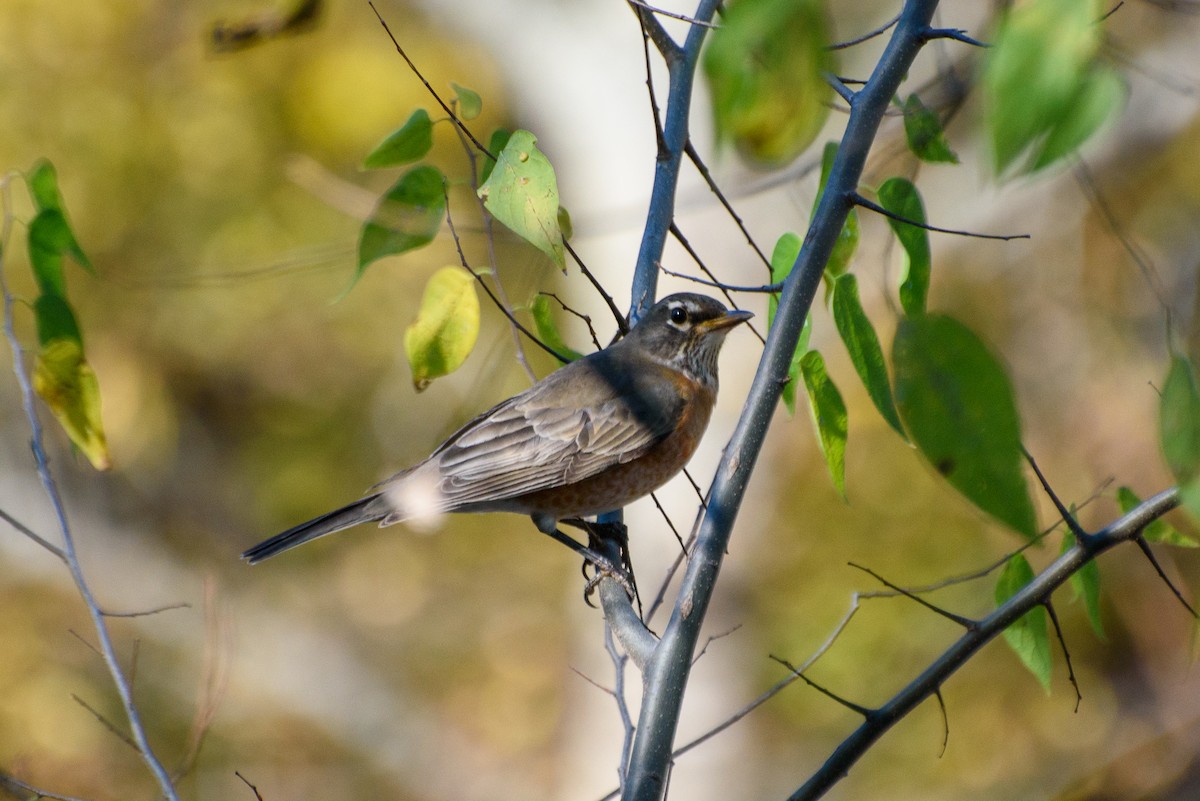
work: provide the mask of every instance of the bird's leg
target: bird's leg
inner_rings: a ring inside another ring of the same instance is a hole
[[[617,522],[603,523],[589,521],[577,518],[567,518],[559,522],[584,530],[588,536],[588,550],[599,553],[604,552],[606,543],[615,543],[619,556],[621,571],[593,563],[597,570],[596,575],[589,578],[586,572],[586,561],[584,565],[584,576],[590,580],[585,590],[585,600],[590,596],[599,580],[609,574],[622,585],[631,599],[636,599],[640,602],[628,546],[628,530],[624,524]],[[605,556],[607,564],[611,567],[612,561]]]

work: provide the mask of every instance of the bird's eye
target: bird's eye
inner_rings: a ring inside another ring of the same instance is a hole
[[[671,309],[670,314],[670,320],[677,325],[682,325],[688,321],[688,312],[683,306],[676,306]]]

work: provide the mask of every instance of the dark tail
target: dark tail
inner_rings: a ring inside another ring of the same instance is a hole
[[[268,539],[242,553],[242,558],[252,565],[311,540],[363,523],[382,519],[389,511],[381,501],[381,495],[373,495],[289,529]]]

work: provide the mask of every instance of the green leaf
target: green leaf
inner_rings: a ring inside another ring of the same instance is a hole
[[[819,436],[819,440],[833,484],[841,496],[845,499],[845,451],[848,432],[848,415],[842,396],[828,375],[821,354],[815,350],[810,350],[800,359],[800,367],[809,398],[811,411]]]
[[[798,256],[802,241],[798,235],[789,232],[782,235],[776,243],[771,259],[771,283],[779,283],[785,280],[790,273]],[[790,414],[794,414],[795,408],[796,388],[800,378],[800,360],[808,349],[812,328],[812,317],[811,312],[806,318],[789,366],[788,381],[784,386],[781,397]],[[768,299],[768,329],[772,326],[777,311],[779,298],[777,293],[771,293]]]
[[[34,308],[39,344],[44,347],[55,340],[64,339],[76,342],[82,350],[82,336],[73,311],[65,297],[54,294],[42,294],[34,301]]]
[[[494,156],[498,156],[504,149],[513,133],[503,128],[499,128],[494,131],[491,136],[488,145],[488,151]],[[482,158],[480,182],[482,184],[487,182],[497,162],[491,158]]]
[[[906,262],[899,291],[900,301],[906,315],[912,318],[924,314],[931,274],[931,254],[927,231],[920,227],[889,217],[888,222],[905,252]],[[877,194],[881,206],[889,212],[906,220],[921,224],[925,223],[926,219],[922,200],[916,186],[906,179],[897,177],[886,180],[879,188]]]
[[[1016,653],[1022,662],[1034,675],[1048,693],[1050,689],[1052,669],[1052,657],[1050,644],[1048,616],[1045,607],[1037,606],[1015,621],[1003,632],[1005,640]],[[1033,580],[1035,574],[1023,554],[1017,554],[1009,559],[998,580],[995,590],[995,599],[998,606],[1004,603]]]
[[[550,257],[557,267],[565,272],[563,237],[558,219],[559,197],[555,173],[548,159],[536,146],[536,139],[529,131],[519,130],[513,133],[497,156],[495,167],[478,191],[487,209],[497,220]]]
[[[1116,73],[1102,58],[1103,30],[1099,22],[1105,11],[1099,0],[1031,0],[1017,5],[1002,18],[992,44],[985,56],[982,80],[986,126],[993,147],[995,172],[999,175],[1014,167],[1023,172],[1044,168],[1077,148],[1110,116],[1120,103],[1122,91]]]
[[[1089,622],[1097,637],[1103,641],[1107,639],[1102,620],[1100,605],[1100,576],[1098,562],[1093,558],[1087,562],[1077,571],[1069,576],[1069,583],[1076,599],[1082,598]],[[1066,553],[1076,542],[1075,536],[1069,531],[1064,534],[1060,553]]]
[[[1035,157],[1031,171],[1037,171],[1049,166],[1077,150],[1122,104],[1126,94],[1125,84],[1117,72],[1108,68],[1100,68],[1092,71],[1083,78],[1074,102],[1067,108],[1056,126],[1050,130]]]
[[[57,212],[62,221],[54,223],[65,228],[65,234],[56,233],[56,237],[62,236],[58,246],[60,253],[69,253],[77,263],[89,272],[94,274],[94,270],[89,260],[79,244],[67,220],[64,205],[58,184],[56,170],[48,160],[40,159],[31,169],[26,176],[26,181],[37,212]]]
[[[424,390],[434,378],[446,375],[459,368],[472,351],[478,336],[480,324],[480,309],[475,287],[475,278],[466,270],[460,267],[443,267],[433,274],[426,285],[418,317],[405,331],[405,348],[412,372],[414,387],[419,392]]]
[[[457,114],[461,120],[469,121],[478,117],[482,111],[482,99],[478,93],[451,81],[451,86],[454,90]]]
[[[417,161],[424,157],[432,147],[432,122],[426,110],[417,108],[410,116],[404,125],[392,133],[373,149],[364,162],[364,168],[369,169],[387,168]]]
[[[27,240],[30,263],[40,291],[44,294],[66,295],[65,276],[63,270],[63,253],[69,248],[73,238],[63,215],[57,209],[47,209],[38,213],[29,226]]]
[[[1195,372],[1187,359],[1176,354],[1172,357],[1170,369],[1162,390],[1160,402],[1160,442],[1168,467],[1180,484],[1185,483],[1200,474],[1200,390]]]
[[[37,210],[42,211],[47,209],[62,210],[62,201],[57,179],[56,171],[52,163],[45,159],[39,159],[29,171],[25,179]]]
[[[532,303],[530,309],[538,335],[542,342],[568,361],[572,361],[582,358],[582,354],[570,348],[563,340],[558,330],[551,307],[549,297],[539,294]]]
[[[934,163],[959,163],[959,159],[949,146],[940,121],[937,115],[923,104],[918,95],[914,93],[906,101],[903,109],[905,133],[909,149],[922,161]]]
[[[939,473],[976,506],[1032,540],[1038,534],[1035,511],[1023,473],[1020,428],[1012,387],[1002,365],[973,332],[951,317],[933,314],[901,320],[893,345],[896,404],[913,442]]]
[[[1155,542],[1178,547],[1193,548],[1200,547],[1200,543],[1193,538],[1179,531],[1163,518],[1158,518],[1149,524],[1143,529],[1142,536],[1147,542]],[[1117,500],[1122,514],[1127,514],[1142,503],[1142,499],[1129,487],[1123,486],[1117,489]]]
[[[849,212],[824,268],[823,277],[826,287],[826,302],[828,302],[833,289],[833,283],[838,277],[846,272],[859,240],[859,224],[857,212],[853,207]],[[824,193],[832,167],[838,151],[838,143],[831,141],[826,144],[823,153],[821,173],[817,195],[813,204],[812,215],[816,212]]]
[[[737,0],[726,4],[720,25],[710,36],[703,63],[713,97],[713,107],[718,141],[732,141],[747,158],[770,165],[784,165],[805,150],[818,134],[828,116],[832,94],[824,75],[836,71],[828,38],[828,22],[821,0]]]
[[[382,198],[372,216],[362,228],[359,246],[358,270],[355,279],[355,283],[371,263],[386,256],[401,254],[427,245],[434,239],[441,226],[445,210],[444,178],[441,172],[432,166],[423,165],[416,167],[404,174]]]
[[[852,362],[872,401],[887,423],[903,437],[907,439],[894,404],[889,378],[880,342],[872,325],[861,305],[855,275],[843,274],[835,281],[832,305],[832,311],[836,327],[849,353]]]
[[[38,353],[33,378],[33,386],[75,446],[79,448],[96,470],[106,470],[112,465],[101,421],[99,384],[93,370],[84,357],[81,345],[77,339],[59,338],[43,344]]]

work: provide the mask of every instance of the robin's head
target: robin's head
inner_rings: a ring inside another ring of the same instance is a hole
[[[704,383],[716,383],[718,354],[726,335],[731,328],[751,318],[752,314],[746,311],[730,311],[720,302],[707,296],[691,293],[680,293],[668,296],[657,302],[642,318],[625,339],[626,347],[637,347],[656,359],[685,371],[693,378]]]

